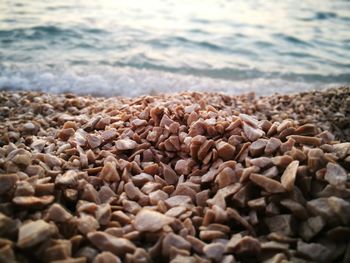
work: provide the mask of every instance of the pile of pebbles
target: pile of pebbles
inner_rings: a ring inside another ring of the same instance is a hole
[[[185,93],[172,95],[146,96],[137,99],[79,97],[72,94],[54,95],[32,92],[0,92],[0,262],[53,262],[57,263],[148,262],[263,262],[267,263],[290,262],[350,262],[350,142],[346,142],[349,136],[349,101],[350,88],[340,88],[321,92],[256,98],[251,94],[237,96],[203,93]],[[316,106],[319,97],[330,106],[325,110]]]

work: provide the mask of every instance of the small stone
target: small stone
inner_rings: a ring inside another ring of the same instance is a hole
[[[77,226],[78,229],[82,234],[87,235],[87,234],[95,231],[99,228],[99,224],[97,220],[93,217],[89,215],[85,214],[81,214],[81,217],[76,221],[78,221]]]
[[[235,151],[235,147],[230,144],[223,141],[219,141],[221,142],[216,143],[216,147],[218,154],[224,161],[233,159]]]
[[[322,142],[322,139],[315,137],[304,136],[298,135],[291,135],[287,137],[290,138],[294,140],[298,143],[301,144],[317,146],[320,146]]]
[[[340,164],[332,163],[328,163],[327,165],[327,169],[324,179],[330,183],[330,184],[339,189],[346,189],[347,173],[344,168],[339,165]]]
[[[116,147],[117,149],[122,151],[127,150],[132,150],[136,148],[137,144],[135,141],[128,139],[121,139],[116,141]]]
[[[99,136],[91,134],[87,134],[86,137],[87,142],[89,147],[92,149],[94,149],[100,146],[102,142],[102,138]]]
[[[78,183],[78,176],[77,172],[72,170],[68,170],[68,171],[63,174],[64,175],[59,175],[56,177],[55,184],[58,185],[66,186],[70,186],[72,187],[77,185]]]
[[[310,212],[312,214],[316,216],[320,216],[329,224],[333,225],[337,225],[341,223],[347,225],[350,223],[350,203],[340,198],[333,196],[327,198],[318,198],[307,202],[307,208]]]
[[[174,247],[178,249],[181,249],[189,251],[191,249],[191,245],[187,240],[180,236],[173,233],[168,233],[164,238],[162,244],[162,252],[164,256],[169,256],[170,254],[171,248]]]
[[[255,158],[250,160],[250,163],[255,166],[262,168],[264,168],[272,165],[272,161],[271,158],[265,157],[258,157],[260,158]]]
[[[114,182],[119,182],[120,180],[120,176],[117,170],[116,165],[114,162],[106,162],[103,167],[100,173],[100,178],[107,182],[113,183]]]
[[[170,207],[172,207],[184,205],[192,203],[191,197],[183,195],[178,195],[169,198],[165,200],[165,204]]]
[[[54,203],[48,210],[47,215],[47,219],[59,223],[63,223],[69,221],[73,216],[64,208],[59,204],[58,203]]]
[[[96,231],[97,232],[92,232],[88,233],[87,237],[93,245],[102,251],[108,251],[118,256],[125,256],[126,253],[132,253],[136,250],[136,246],[130,241],[124,238],[120,238],[114,237],[114,236],[104,232]]]
[[[316,262],[330,262],[331,258],[331,251],[326,247],[320,244],[316,243],[308,243],[310,244],[300,241],[297,244],[297,251],[308,258],[315,261]]]
[[[50,168],[57,167],[61,167],[61,166],[63,163],[62,159],[59,158],[53,155],[49,154],[45,154],[44,156],[44,160],[45,164],[47,164]]]
[[[0,174],[0,195],[6,194],[7,193],[12,189],[13,189],[15,185],[18,180],[18,178],[17,174],[13,173],[14,174]]]
[[[142,210],[138,212],[135,218],[134,224],[135,228],[139,231],[142,231],[155,232],[161,229],[165,226],[173,222],[173,218],[164,215],[158,212],[146,209],[142,209]]]
[[[102,138],[104,142],[110,141],[117,137],[118,133],[117,133],[116,129],[112,128],[113,129],[109,129],[102,132],[101,135]]]
[[[27,208],[35,208],[39,209],[44,207],[50,204],[55,200],[54,196],[50,195],[47,195],[39,197],[31,196],[18,196],[12,199],[13,203],[19,206]]]
[[[112,213],[110,204],[103,204],[99,205],[95,213],[95,216],[100,225],[106,225],[110,222],[111,216]]]
[[[168,165],[161,163],[162,168],[163,176],[166,182],[170,185],[174,185],[176,184],[178,180],[178,176],[174,170]]]
[[[164,201],[165,200],[169,198],[169,195],[163,191],[161,190],[157,190],[155,191],[150,193],[149,195],[150,203],[153,205],[157,205],[160,200]]]
[[[207,258],[208,258],[217,262],[220,262],[222,258],[223,254],[225,250],[225,246],[223,244],[217,243],[211,243],[213,244],[208,244],[203,247],[203,251]]]
[[[260,140],[255,141],[249,146],[249,150],[250,154],[254,157],[262,155],[266,146],[267,146],[267,141],[262,139],[258,139]]]
[[[96,256],[92,262],[93,263],[121,263],[121,262],[120,258],[116,256],[110,252],[102,252]]]
[[[17,246],[21,248],[25,248],[34,246],[50,238],[55,231],[53,226],[47,223],[43,220],[36,220],[38,221],[33,221],[25,224],[20,227],[18,237]]]
[[[281,183],[284,188],[288,191],[292,191],[296,177],[297,173],[297,170],[299,165],[299,161],[292,161],[287,167],[283,173],[281,177]]]
[[[260,254],[261,250],[261,246],[259,241],[256,239],[250,236],[246,236],[242,237],[239,235],[234,235],[228,243],[226,249],[228,252],[247,255],[249,254],[256,255]]]
[[[191,159],[186,159],[184,160],[182,159],[178,161],[177,162],[175,166],[175,170],[178,174],[182,175],[186,175],[190,174],[193,164],[193,160]]]
[[[278,215],[273,217],[269,217],[265,218],[265,222],[271,232],[274,232],[283,234],[287,236],[293,236],[295,232],[295,221],[292,216],[293,215],[289,215],[285,214],[286,215]]]
[[[250,178],[250,180],[261,187],[265,190],[270,193],[280,193],[285,192],[285,188],[277,181],[269,178],[265,176],[258,174],[252,173],[249,178]]]
[[[268,154],[272,154],[277,151],[282,144],[281,140],[273,137],[269,139],[266,145],[265,149],[265,153]]]
[[[0,236],[3,237],[16,233],[18,228],[17,223],[15,220],[7,216],[2,213],[0,213]]]
[[[257,128],[254,128],[247,124],[243,122],[243,130],[245,134],[250,141],[255,141],[264,135],[264,132],[261,130]]]

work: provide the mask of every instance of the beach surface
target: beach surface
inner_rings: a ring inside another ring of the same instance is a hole
[[[341,87],[326,90],[256,97],[254,93],[234,96],[217,93],[186,92],[133,98],[80,96],[73,94],[53,94],[26,91],[0,92],[0,225],[0,262],[178,262],[350,262],[349,234],[350,230],[350,87]]]

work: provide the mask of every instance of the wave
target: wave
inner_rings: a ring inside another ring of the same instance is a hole
[[[344,85],[345,83],[336,82],[332,83],[312,82],[307,82],[301,79],[298,81],[294,81],[278,78],[257,77],[248,79],[236,80],[229,80],[207,77],[164,72],[148,69],[138,69],[127,67],[114,68],[110,67],[96,67],[90,68],[77,66],[59,70],[47,69],[28,69],[8,68],[1,70],[0,77],[0,90],[33,90],[54,93],[70,92],[82,95],[111,96],[117,96],[132,97],[149,94],[171,93],[187,91],[195,91],[220,92],[228,94],[240,94],[250,92],[255,92],[259,95],[269,95],[275,93],[291,93],[337,86]]]

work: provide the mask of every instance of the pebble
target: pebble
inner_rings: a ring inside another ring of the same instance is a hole
[[[123,151],[128,150],[132,150],[136,148],[137,144],[135,141],[128,139],[119,139],[121,140],[117,140],[115,143],[117,149]]]
[[[12,189],[13,189],[17,182],[19,178],[18,178],[17,174],[13,173],[11,174],[1,174],[0,177],[0,195],[3,195],[7,193]]]
[[[94,232],[87,233],[87,237],[90,242],[95,246],[102,251],[108,251],[118,256],[125,256],[126,253],[132,253],[136,250],[136,246],[130,241],[124,238],[119,238],[104,232],[98,231]]]
[[[135,218],[134,225],[137,230],[140,231],[155,232],[161,229],[165,226],[168,225],[174,221],[173,218],[169,217],[158,212],[146,209],[142,209],[142,210],[138,212]]]
[[[347,177],[347,173],[344,168],[339,165],[335,163],[331,163],[331,162],[327,164],[327,168],[325,176],[325,180],[329,182],[329,184],[339,189],[345,189],[346,187]]]
[[[48,239],[53,235],[55,231],[54,227],[43,220],[37,220],[35,221],[29,222],[20,226],[18,236],[17,246],[21,248],[25,248],[32,247]]]
[[[288,191],[292,191],[294,187],[295,179],[296,179],[297,171],[299,165],[299,161],[292,161],[287,167],[284,171],[281,177],[281,183],[284,188]]]
[[[275,180],[259,174],[252,173],[249,178],[250,178],[250,180],[261,187],[265,190],[270,193],[280,193],[285,192],[285,189],[282,184]]]

